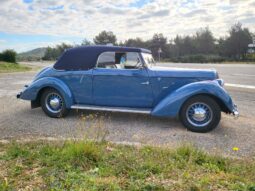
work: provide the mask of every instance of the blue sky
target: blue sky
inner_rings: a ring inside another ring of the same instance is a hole
[[[37,47],[54,46],[62,42],[73,44],[79,44],[85,38],[93,41],[93,37],[103,30],[113,31],[117,36],[118,40],[122,41],[128,38],[132,38],[139,37],[143,39],[150,39],[154,33],[163,33],[169,40],[177,35],[192,35],[198,30],[205,27],[209,27],[216,37],[227,35],[230,26],[237,22],[241,22],[244,27],[248,27],[253,32],[255,32],[255,0],[249,0],[182,0],[103,0],[44,0],[2,0],[0,4],[0,51],[7,49],[14,49],[19,52],[26,51]]]
[[[34,1],[32,0],[23,0],[24,3],[32,3]]]

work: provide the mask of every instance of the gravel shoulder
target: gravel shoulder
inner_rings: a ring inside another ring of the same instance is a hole
[[[31,110],[29,101],[17,100],[15,96],[22,88],[25,84],[29,83],[36,72],[28,72],[26,73],[0,74],[0,139],[31,139],[45,137],[64,138],[105,137],[110,141],[126,143],[138,143],[171,147],[177,146],[184,143],[192,144],[210,153],[216,153],[233,156],[254,156],[255,152],[255,90],[232,88],[226,87],[238,106],[241,116],[236,120],[231,116],[222,113],[222,120],[218,128],[209,133],[201,134],[189,132],[175,119],[159,118],[138,114],[115,113],[107,112],[77,111],[72,111],[69,116],[63,119],[52,119],[48,117],[42,112],[41,108]],[[231,149],[237,146],[240,150],[235,152]]]

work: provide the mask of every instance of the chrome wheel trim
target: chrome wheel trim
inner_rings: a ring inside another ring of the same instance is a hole
[[[189,123],[193,125],[194,126],[199,127],[203,127],[207,125],[211,122],[213,117],[213,113],[211,107],[204,103],[200,102],[197,102],[192,104],[187,108],[186,113],[186,117]]]
[[[53,92],[54,93],[50,93],[46,96],[45,103],[47,110],[48,110],[53,113],[58,113],[62,110],[63,106],[63,101],[61,96],[57,93]]]

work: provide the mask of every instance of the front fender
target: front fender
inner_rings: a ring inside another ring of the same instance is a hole
[[[46,87],[53,88],[59,91],[60,93],[64,98],[66,103],[66,107],[69,108],[73,105],[73,97],[71,92],[69,88],[64,82],[59,79],[52,77],[43,77],[45,78],[41,78],[35,81],[22,92],[20,96],[21,99],[35,101],[41,89],[46,88]]]
[[[181,107],[186,100],[193,96],[201,94],[205,94],[210,95],[214,97],[216,97],[221,100],[228,109],[230,111],[234,110],[234,105],[232,100],[228,93],[222,88],[216,80],[212,81],[208,81],[196,82],[188,84],[176,90],[167,96],[160,102],[153,109],[151,114],[155,116],[173,117],[178,116]]]

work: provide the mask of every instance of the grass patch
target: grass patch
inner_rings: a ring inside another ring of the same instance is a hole
[[[33,68],[31,68],[27,66],[15,63],[11,63],[3,62],[0,61],[0,73],[15,72],[19,72],[28,71],[32,69]]]
[[[14,143],[0,146],[1,153],[0,158],[0,190],[96,190],[191,190],[242,190],[255,191],[255,159],[230,159],[209,155],[190,146],[185,146],[175,149],[170,149],[154,147],[138,147],[118,145],[105,142],[82,142],[62,142],[56,143],[44,142],[26,143],[22,144]]]

